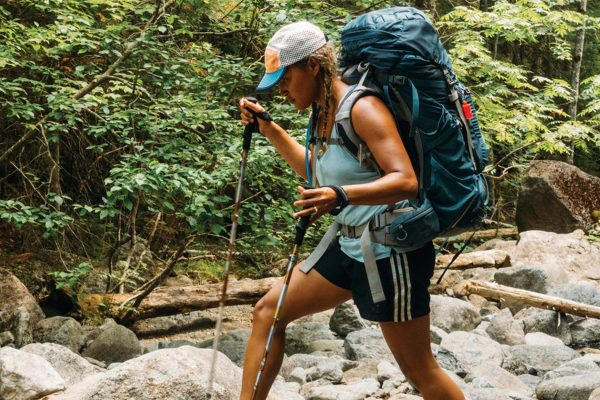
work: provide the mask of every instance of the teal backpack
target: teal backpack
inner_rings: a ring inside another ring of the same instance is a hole
[[[381,242],[404,252],[419,248],[435,237],[452,235],[479,227],[486,214],[488,191],[482,172],[488,161],[489,151],[482,137],[473,101],[468,89],[458,81],[452,70],[450,60],[430,20],[419,10],[409,7],[396,7],[367,13],[349,22],[342,30],[341,41],[342,46],[340,66],[342,78],[347,83],[356,85],[342,101],[336,115],[336,126],[343,145],[362,163],[373,166],[374,161],[368,149],[352,129],[350,110],[357,100],[366,95],[378,95],[392,112],[418,178],[419,187],[417,200],[404,202],[401,213],[389,211],[390,218],[374,218],[370,224],[370,231],[386,230]]]

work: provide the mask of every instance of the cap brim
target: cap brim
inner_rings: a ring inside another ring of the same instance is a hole
[[[263,77],[260,82],[256,88],[257,91],[265,91],[270,89],[278,83],[285,73],[286,67],[283,67],[278,70],[271,73],[265,73]]]

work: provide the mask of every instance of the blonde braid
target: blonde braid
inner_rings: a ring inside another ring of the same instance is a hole
[[[309,56],[320,64],[321,68],[320,76],[322,77],[325,96],[324,97],[325,102],[324,107],[322,120],[323,124],[322,130],[327,133],[331,100],[336,101],[335,97],[332,100],[333,92],[333,80],[337,73],[337,59],[334,47],[331,42],[327,42],[326,44]]]

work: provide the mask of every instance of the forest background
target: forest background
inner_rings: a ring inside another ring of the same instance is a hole
[[[166,260],[187,245],[184,259],[175,266],[177,271],[198,278],[218,279],[223,268],[231,223],[233,198],[238,177],[243,129],[239,122],[238,98],[251,94],[263,70],[262,55],[267,39],[283,24],[305,18],[321,26],[337,44],[341,27],[355,15],[392,5],[412,5],[423,9],[432,17],[451,56],[456,74],[473,91],[486,140],[492,149],[492,163],[485,171],[491,186],[490,219],[513,223],[519,179],[532,160],[552,158],[567,161],[596,176],[600,173],[600,2],[593,0],[418,0],[403,2],[373,1],[248,0],[232,1],[180,0],[0,0],[0,248],[8,254],[41,254],[58,285],[76,287],[84,275],[95,271],[105,276],[115,250],[128,241],[144,240],[157,260]],[[234,272],[239,276],[261,277],[285,256],[293,232],[292,205],[300,179],[293,175],[266,140],[257,134],[250,152],[240,215]],[[303,144],[308,114],[297,112],[275,93],[258,97],[278,122]],[[124,285],[134,288],[147,278],[143,261],[134,268],[112,269],[112,291]],[[308,241],[313,244],[327,224],[323,223],[309,232]]]

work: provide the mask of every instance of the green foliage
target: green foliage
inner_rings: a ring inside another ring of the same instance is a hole
[[[50,273],[55,277],[56,283],[56,289],[68,289],[73,291],[78,292],[81,285],[84,279],[90,271],[92,271],[93,267],[90,263],[84,262],[72,269],[65,271],[59,271]]]
[[[230,1],[179,0],[162,12],[153,0],[7,0],[0,5],[0,128],[3,133],[0,156],[32,132],[21,147],[0,163],[0,221],[41,238],[36,244],[74,243],[68,250],[85,253],[85,246],[106,248],[124,233],[153,237],[151,249],[159,254],[175,247],[190,233],[198,233],[203,244],[225,249],[231,226],[234,194],[239,174],[242,127],[238,121],[237,99],[252,92],[262,70],[261,58],[267,40],[282,24],[306,18],[322,26],[337,44],[342,24],[366,10],[400,3],[358,0],[336,2],[276,0]],[[582,153],[597,151],[599,144],[600,67],[587,59],[579,99],[579,113],[574,121],[566,108],[573,98],[569,75],[574,39],[585,18],[569,2],[553,0],[498,0],[486,12],[459,5],[437,22],[460,78],[473,89],[482,125],[497,160],[504,160],[488,173],[500,177],[509,169],[525,167],[530,159],[549,154],[570,152],[573,146]],[[285,254],[293,232],[292,205],[300,179],[294,175],[264,138],[256,134],[249,154],[239,219],[237,250],[245,253],[244,266],[267,262],[264,253]],[[302,143],[307,119],[279,97],[268,94],[259,98],[280,124]],[[506,182],[495,196],[510,204],[516,185],[515,180]],[[588,43],[594,43],[600,23],[597,17],[586,16]],[[317,240],[326,222],[308,232],[307,247]],[[87,244],[88,240],[109,242],[103,246]],[[81,92],[92,83],[94,89]]]

